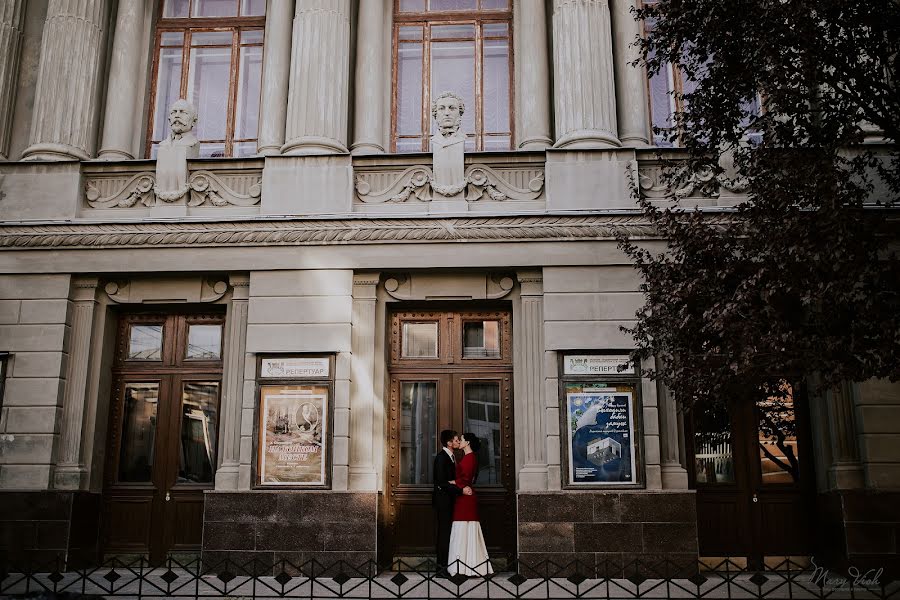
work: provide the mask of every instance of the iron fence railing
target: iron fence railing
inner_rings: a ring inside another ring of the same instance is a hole
[[[483,577],[439,576],[431,563],[411,565],[399,560],[386,571],[373,561],[356,564],[342,560],[325,564],[313,559],[297,565],[288,561],[269,562],[258,559],[240,562],[227,559],[222,561],[168,559],[161,565],[153,565],[141,557],[130,560],[113,559],[98,565],[68,568],[61,558],[42,565],[22,565],[10,560],[0,564],[0,598],[161,598],[387,598],[422,599],[429,598],[593,598],[609,600],[647,598],[771,599],[840,598],[879,599],[900,598],[900,582],[888,581],[877,576],[853,580],[819,569],[812,569],[788,560],[759,571],[746,570],[727,558],[716,564],[637,560],[629,561],[603,560],[567,563],[510,561],[504,571]]]

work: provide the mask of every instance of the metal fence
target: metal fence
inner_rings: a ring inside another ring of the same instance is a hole
[[[900,599],[900,583],[869,573],[854,580],[822,569],[812,569],[787,560],[761,571],[749,571],[727,558],[717,563],[686,564],[669,561],[610,561],[557,563],[549,560],[537,562],[511,561],[504,571],[481,577],[439,576],[431,563],[413,565],[398,561],[385,571],[373,560],[358,564],[341,561],[325,564],[312,560],[297,565],[288,561],[267,562],[256,559],[248,562],[168,559],[163,565],[152,565],[143,557],[128,561],[113,559],[101,565],[67,569],[61,560],[28,568],[9,562],[0,565],[0,598],[254,598],[443,598],[526,598],[530,599],[593,598],[610,600],[642,598],[789,599],[818,598]]]

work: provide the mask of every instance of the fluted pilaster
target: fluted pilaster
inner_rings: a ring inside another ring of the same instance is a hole
[[[49,160],[88,159],[92,157],[96,145],[98,107],[103,57],[105,26],[108,13],[108,0],[50,0],[44,25],[40,63],[29,147],[23,154],[23,160]]]
[[[548,484],[546,446],[546,405],[543,395],[544,382],[543,371],[543,281],[541,271],[517,272],[517,278],[520,284],[521,314],[517,319],[515,380],[517,399],[517,413],[521,414],[521,430],[527,437],[516,446],[524,451],[524,464],[519,473],[519,489],[524,490],[547,490]]]
[[[350,392],[350,445],[349,490],[377,490],[377,475],[374,463],[375,360],[376,289],[379,281],[379,273],[355,273],[353,283],[353,304],[351,336],[352,352]]]
[[[296,3],[293,27],[290,86],[285,137],[287,141],[282,148],[283,154],[323,154],[347,152],[346,146],[348,115],[350,29],[350,0],[304,0]]]
[[[9,156],[9,143],[11,131],[11,124],[15,95],[15,87],[17,79],[20,50],[24,19],[24,0],[0,0],[0,160],[6,160]]]
[[[385,65],[384,56],[385,33],[384,20],[386,6],[384,0],[370,0],[360,3],[359,10],[356,57],[354,117],[354,140],[351,151],[355,154],[385,153],[384,116],[385,96],[383,86],[391,80],[390,68]]]
[[[292,16],[294,12],[294,0],[271,0],[267,9],[263,73],[261,96],[258,147],[258,153],[262,155],[272,155],[279,154],[284,143],[291,61]]]
[[[633,64],[641,55],[635,43],[641,34],[640,24],[635,19],[631,11],[637,4],[637,0],[611,0],[614,52],[616,97],[619,139],[624,144],[636,146],[647,146],[649,139],[649,127],[647,82],[644,67]]]
[[[229,277],[233,292],[227,316],[223,366],[224,385],[220,405],[221,418],[220,435],[221,465],[216,473],[215,489],[220,490],[238,490],[241,434],[242,400],[244,389],[244,369],[249,302],[249,278],[246,274]]]
[[[656,382],[659,422],[660,444],[661,477],[663,489],[688,489],[688,477],[686,469],[682,466],[680,436],[676,402],[670,391],[661,382]]]
[[[517,113],[517,137],[519,141],[518,148],[522,150],[539,150],[552,145],[550,117],[549,60],[546,15],[544,3],[532,0],[516,0],[514,7],[516,18],[515,37]]]
[[[554,0],[553,25],[554,57],[554,91],[557,141],[554,146],[568,148],[597,148],[618,146],[611,28],[609,8],[606,0]]]
[[[146,51],[143,42],[145,3],[141,0],[119,0],[107,92],[101,147],[97,157],[106,160],[124,160],[136,158],[134,150],[134,128],[141,121],[135,118],[138,92],[143,75],[140,70],[141,60]]]
[[[854,416],[854,391],[852,383],[845,383],[834,388],[826,395],[828,416],[828,425],[832,456],[832,463],[828,470],[829,476],[829,485],[836,489],[851,489],[864,487],[864,472],[860,459],[860,454],[857,442],[856,428]]]
[[[82,450],[85,408],[87,395],[89,366],[91,355],[91,348],[98,283],[98,279],[93,277],[82,277],[74,280],[72,297],[74,305],[72,309],[70,343],[61,427],[59,461],[54,473],[54,488],[59,489],[82,489],[87,483],[87,471]]]

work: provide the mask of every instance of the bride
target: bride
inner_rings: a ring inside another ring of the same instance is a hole
[[[448,571],[451,575],[460,574],[470,576],[483,576],[493,572],[486,549],[479,520],[476,495],[459,495],[455,500],[448,558]],[[478,452],[481,442],[475,434],[468,432],[463,434],[460,446],[464,453],[463,458],[456,463],[455,482],[456,487],[473,486],[477,478],[478,470]]]

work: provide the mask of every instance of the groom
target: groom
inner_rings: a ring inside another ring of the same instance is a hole
[[[453,511],[456,496],[462,494],[469,495],[473,494],[471,488],[467,486],[462,489],[448,482],[455,479],[455,461],[454,450],[459,448],[460,441],[457,431],[443,430],[440,434],[441,449],[434,458],[433,473],[434,480],[433,489],[433,505],[435,512],[437,529],[436,540],[437,570],[438,575],[446,575]]]

